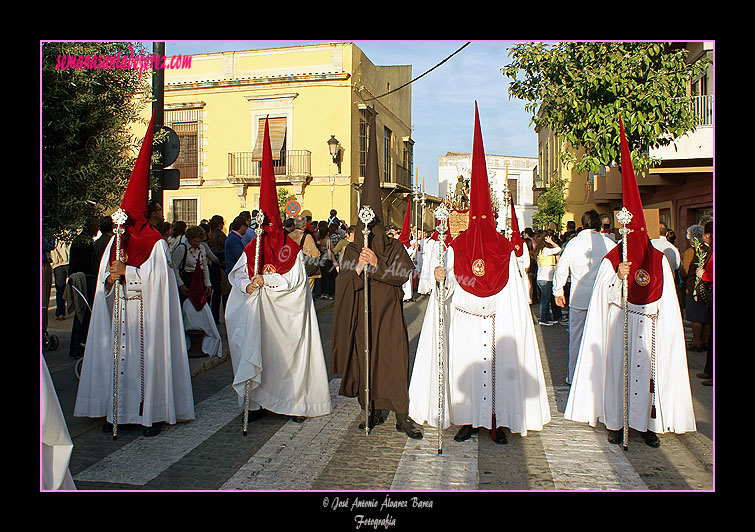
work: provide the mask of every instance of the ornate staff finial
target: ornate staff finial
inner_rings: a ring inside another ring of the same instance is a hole
[[[257,225],[255,229],[255,233],[258,235],[262,234],[263,230],[264,217],[265,217],[264,213],[260,210],[259,209],[255,217],[255,221],[257,222]]]
[[[625,228],[631,221],[633,217],[632,213],[624,207],[621,209],[616,215],[617,222],[623,226],[624,226],[620,231],[626,231],[627,235],[631,230]],[[624,232],[621,234],[625,234]]]
[[[115,225],[119,226],[124,225],[128,218],[127,214],[124,210],[119,208],[112,216],[112,220]]]
[[[358,214],[359,219],[365,224],[365,230],[367,230],[367,226],[374,220],[375,216],[374,212],[369,205],[364,205],[360,210]]]
[[[440,223],[437,229],[440,237],[440,241],[442,244],[445,240],[446,226],[446,222],[450,216],[450,212],[445,204],[446,203],[441,203],[434,211],[434,216]]]

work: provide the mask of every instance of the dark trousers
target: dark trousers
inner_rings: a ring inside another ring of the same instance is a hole
[[[220,265],[213,263],[208,266],[210,279],[212,288],[212,292],[210,300],[210,306],[215,322],[218,322],[220,315],[221,299],[223,302],[227,301],[227,296],[223,296],[221,289],[222,277],[223,273]]]
[[[68,275],[68,265],[63,266],[59,266],[53,269],[53,275],[56,291],[56,307],[55,316],[66,316],[66,304],[64,296],[64,292]]]

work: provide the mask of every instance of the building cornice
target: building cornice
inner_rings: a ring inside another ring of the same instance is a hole
[[[230,79],[231,80],[208,80],[169,82],[165,85],[165,90],[188,89],[207,89],[230,88],[251,87],[269,85],[299,83],[311,83],[341,81],[346,81],[350,79],[351,75],[346,72],[338,72],[336,73],[318,73],[254,77]]]

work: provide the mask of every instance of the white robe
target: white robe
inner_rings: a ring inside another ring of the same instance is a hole
[[[203,333],[201,352],[211,356],[222,356],[222,340],[209,304],[209,299],[198,312],[188,297],[182,305],[182,312],[185,331],[199,331]],[[180,280],[180,274],[177,263],[183,262],[187,273],[194,273],[197,265],[197,254],[188,245],[181,255],[177,254],[175,248],[172,255],[174,270],[177,280]],[[210,284],[207,253],[204,247],[199,247],[199,253],[204,287],[209,287]],[[187,333],[185,339],[187,346],[187,350],[191,350],[191,338]],[[189,284],[185,288],[190,289]]]
[[[658,301],[642,306],[629,304],[628,324],[629,382],[629,426],[637,431],[669,432],[682,433],[696,430],[691,393],[682,320],[672,274],[665,256],[662,260],[663,278],[663,295]],[[572,384],[564,415],[566,419],[583,422],[595,427],[600,420],[610,431],[623,428],[624,373],[623,357],[624,353],[623,314],[621,307],[621,283],[610,261],[604,258],[598,271],[588,309]],[[656,375],[655,394],[656,419],[650,417],[651,400],[650,387],[652,335],[653,320],[647,316],[658,313],[655,336]]]
[[[208,302],[198,312],[188,297],[182,305],[182,309],[185,331],[201,331],[204,335],[202,339],[202,352],[211,356],[222,356],[223,353],[222,340]],[[191,341],[190,336],[186,334],[187,351],[191,349]]]
[[[76,488],[69,470],[69,463],[73,448],[73,444],[65,420],[46,362],[42,359],[41,368],[41,394],[40,398],[41,420],[41,460],[42,490],[75,490]]]
[[[238,395],[239,405],[243,407],[246,380],[251,378],[250,410],[261,408],[284,415],[314,417],[331,413],[331,402],[324,356],[314,304],[300,252],[299,258],[288,273],[263,275],[265,284],[250,294],[246,293],[246,286],[251,283],[248,272],[246,253],[242,253],[228,277],[232,288],[225,310],[225,318],[234,373],[233,386]]]
[[[155,244],[149,257],[139,268],[127,266],[125,287],[128,300],[120,299],[121,325],[119,345],[118,424],[138,424],[149,427],[156,422],[174,423],[194,419],[194,406],[190,371],[184,336],[184,328],[176,278],[168,259],[169,253],[167,241],[161,240]],[[114,244],[112,237],[102,256],[74,413],[78,417],[106,417],[112,424],[113,404],[113,342],[114,334],[113,311],[115,295],[115,285],[106,293],[105,281],[108,276],[110,248]],[[141,353],[142,340],[144,352],[143,413],[139,413],[142,398]],[[144,306],[140,309],[140,299],[135,299],[139,294]]]
[[[418,241],[416,240],[412,242],[417,242],[416,265],[415,269],[419,275],[422,270],[424,259],[424,251],[425,239],[421,239]]]
[[[532,305],[531,296],[531,285],[527,271],[526,271],[530,264],[530,258],[529,251],[526,245],[523,242],[523,252],[521,256],[516,258],[516,262],[518,273],[522,283],[528,305]]]
[[[496,295],[482,298],[465,291],[457,283],[453,272],[454,254],[452,247],[446,253],[446,299],[444,303],[445,346],[446,402],[443,428],[458,424],[492,429],[492,404],[495,399],[496,424],[526,436],[528,430],[541,430],[551,417],[540,356],[533,323],[522,281],[517,272],[516,257],[511,254],[509,279],[505,287]],[[437,289],[433,287],[428,304],[418,345],[410,385],[409,416],[419,424],[438,425],[438,315]],[[493,333],[495,333],[495,368],[492,345]],[[492,394],[494,369],[495,373],[495,398]],[[436,265],[426,259],[426,266]]]
[[[410,274],[410,275],[408,280],[402,285],[403,293],[403,301],[408,301],[412,299],[413,295],[413,285],[412,287],[414,273]],[[409,256],[414,262],[418,254],[418,250],[411,245],[406,249]],[[415,263],[415,270],[417,269],[416,262]],[[413,244],[416,241],[412,241]]]
[[[439,242],[429,238],[423,239],[422,252],[422,266],[420,270],[420,277],[418,285],[418,293],[423,294],[429,294],[435,285],[435,281],[433,272],[435,267],[438,263],[437,255]]]

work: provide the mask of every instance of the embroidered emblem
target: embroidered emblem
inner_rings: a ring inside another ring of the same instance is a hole
[[[638,269],[635,274],[635,280],[639,286],[647,286],[650,281],[650,276],[647,271],[642,269]]]
[[[276,273],[277,270],[273,264],[266,264],[263,266],[262,273],[265,274],[269,274]]]
[[[473,262],[472,267],[472,271],[475,276],[480,277],[485,275],[485,263],[483,259],[478,259]]]

